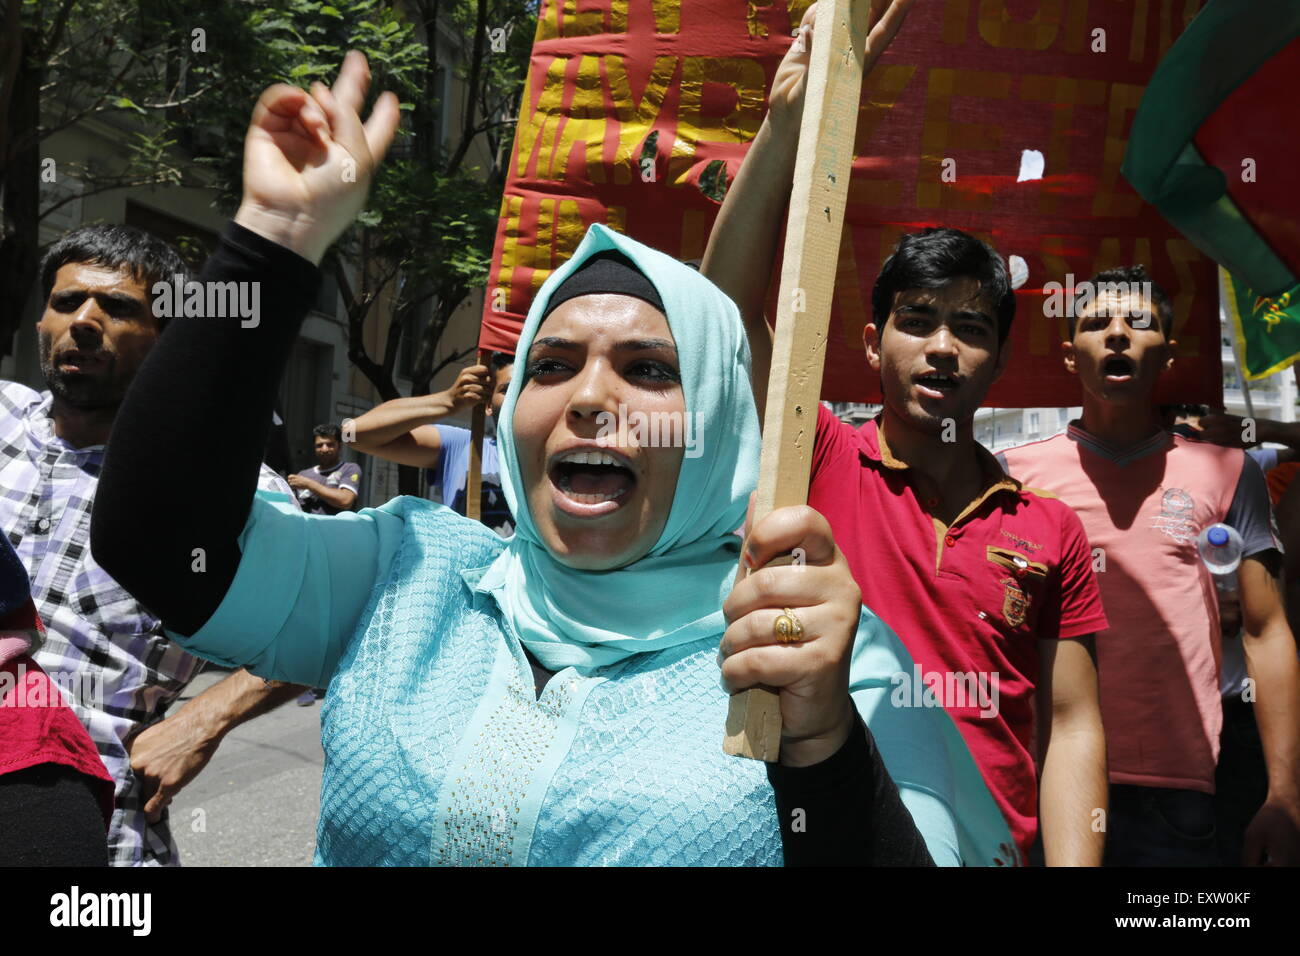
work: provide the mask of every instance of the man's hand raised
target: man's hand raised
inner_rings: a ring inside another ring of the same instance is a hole
[[[281,83],[266,89],[256,104],[245,141],[242,200],[234,221],[318,264],[329,246],[363,210],[371,179],[394,137],[400,118],[397,97],[389,91],[381,95],[364,125],[359,116],[371,78],[365,56],[357,51],[348,52],[332,89],[317,81],[309,92]]]

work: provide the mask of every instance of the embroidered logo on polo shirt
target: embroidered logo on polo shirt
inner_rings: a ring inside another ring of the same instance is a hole
[[[1018,546],[1031,551],[1037,551],[1042,549],[1042,545],[1030,541],[1008,531],[1000,528],[999,533],[1014,543]]]
[[[1152,519],[1152,526],[1175,541],[1185,543],[1195,540],[1198,530],[1193,519],[1195,504],[1193,497],[1183,489],[1171,488],[1164,491],[1161,500],[1161,514]]]
[[[1030,602],[1029,598],[1015,577],[1005,577],[1001,582],[1004,586],[1003,616],[1008,625],[1015,627],[1021,626],[1025,621]]]

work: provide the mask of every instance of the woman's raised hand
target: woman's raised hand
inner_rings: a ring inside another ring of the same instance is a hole
[[[857,717],[848,689],[850,659],[860,617],[861,595],[843,555],[835,545],[827,519],[808,506],[778,508],[748,529],[742,567],[723,609],[728,624],[719,651],[724,686],[731,694],[761,684],[779,690],[782,721],[781,764],[804,767],[832,756],[847,739]],[[777,626],[783,616],[803,627],[799,643],[780,643]],[[765,568],[769,561],[794,553],[795,564]]]
[[[782,131],[797,135],[802,113],[805,89],[817,9],[815,2],[805,12],[797,35],[777,69],[769,96],[769,121]],[[872,0],[869,15],[863,70],[864,76],[870,71],[898,32],[915,0]]]
[[[332,89],[317,81],[309,92],[286,84],[271,85],[258,99],[246,137],[243,172],[243,197],[234,221],[318,264],[328,248],[364,208],[370,181],[394,137],[400,118],[397,97],[389,91],[381,95],[364,125],[359,115],[371,79],[366,57],[358,51],[348,52]]]

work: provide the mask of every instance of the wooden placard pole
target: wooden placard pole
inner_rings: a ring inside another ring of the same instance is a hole
[[[481,521],[482,513],[482,450],[484,441],[486,404],[477,404],[472,411],[470,456],[466,490],[466,516],[474,520]],[[480,348],[477,354],[477,364],[490,365],[491,351]],[[490,394],[487,401],[491,401]]]
[[[806,503],[828,330],[854,146],[870,0],[820,0],[815,25],[787,225],[757,491],[753,517],[755,522],[776,508]],[[779,756],[781,721],[778,694],[765,688],[753,688],[731,696],[723,750],[728,754],[775,762]]]

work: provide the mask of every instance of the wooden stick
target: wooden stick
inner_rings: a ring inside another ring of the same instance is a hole
[[[482,489],[482,451],[485,433],[485,423],[486,403],[477,405],[472,410],[470,457],[466,491],[466,516],[474,520],[481,521],[482,513],[481,505]],[[491,351],[480,348],[477,354],[477,364],[486,365],[490,363]],[[492,397],[488,395],[489,403]]]
[[[820,0],[814,33],[787,226],[756,501],[752,519],[754,523],[777,508],[806,503],[828,328],[852,161],[870,2],[866,0]],[[731,696],[723,749],[728,754],[775,762],[779,757],[781,722],[778,694],[766,688],[752,688]]]

